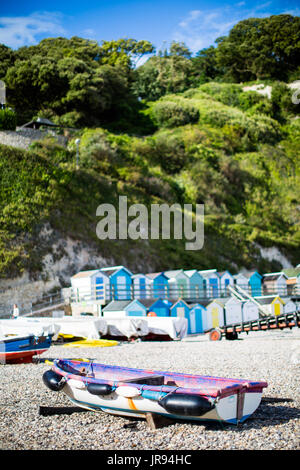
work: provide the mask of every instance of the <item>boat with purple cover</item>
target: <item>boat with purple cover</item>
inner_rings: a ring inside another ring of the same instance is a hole
[[[100,410],[113,414],[146,418],[146,413],[158,414],[177,419],[206,420],[215,420],[236,424],[245,420],[256,410],[260,403],[263,390],[268,384],[264,382],[260,382],[241,379],[230,379],[219,377],[203,376],[143,369],[136,369],[102,364],[91,361],[85,362],[75,360],[55,359],[52,368],[44,373],[43,380],[46,386],[54,391],[63,391],[73,403],[81,407],[96,411]]]

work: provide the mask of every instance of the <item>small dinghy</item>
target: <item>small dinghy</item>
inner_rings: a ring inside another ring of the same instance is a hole
[[[43,380],[46,386],[53,391],[63,391],[73,403],[81,407],[96,411],[101,410],[113,414],[146,418],[146,413],[157,414],[176,419],[205,420],[216,420],[236,424],[245,420],[257,409],[260,403],[263,389],[268,383],[239,379],[231,379],[216,377],[128,368],[73,360],[61,360],[55,359],[52,368],[44,373]]]
[[[31,362],[34,355],[42,354],[44,352],[49,349],[52,340],[53,334],[43,335],[32,335],[34,334],[22,335],[8,334],[6,335],[0,336],[0,363],[12,363]]]

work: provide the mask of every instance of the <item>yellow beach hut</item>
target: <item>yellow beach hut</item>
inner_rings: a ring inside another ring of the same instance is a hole
[[[284,313],[284,308],[285,302],[278,296],[266,296],[258,298],[257,298],[263,309],[267,315],[276,316],[280,315]]]
[[[207,325],[207,329],[216,328],[224,326],[224,305],[223,301],[219,299],[215,299],[206,306],[207,311],[206,314]]]

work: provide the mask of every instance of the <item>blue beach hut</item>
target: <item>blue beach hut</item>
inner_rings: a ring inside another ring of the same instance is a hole
[[[146,275],[142,274],[136,274],[132,276],[132,278],[133,298],[144,299],[151,297],[151,281]]]
[[[165,299],[140,299],[140,303],[142,303],[147,309],[147,315],[152,312],[157,316],[160,317],[169,317],[170,315],[170,308],[173,304],[169,301]]]
[[[168,296],[169,291],[168,286],[168,278],[161,272],[157,272],[159,273],[150,273],[146,274],[147,278],[149,278],[151,282],[150,284],[151,292],[151,297],[156,298],[167,298]]]
[[[204,270],[198,271],[204,279],[204,285],[206,289],[206,296],[211,297],[215,298],[219,296],[220,284],[220,279],[216,269],[212,269],[208,270]]]
[[[246,274],[246,276],[248,279],[248,285],[249,289],[251,292],[252,296],[261,296],[262,294],[262,276],[256,271]]]
[[[202,297],[205,297],[203,278],[199,272],[195,269],[193,270],[185,270],[184,272],[188,278],[189,279],[188,284],[188,293],[187,297],[191,299],[198,299]]]
[[[121,301],[115,300],[109,303],[103,310],[103,317],[112,318],[121,318],[129,316],[140,316],[145,317],[147,313],[146,307],[136,299],[134,300],[123,300]]]
[[[102,268],[101,271],[105,273],[109,277],[110,281],[111,297],[115,300],[127,300],[131,299],[131,295],[132,273],[128,269],[123,266],[116,266],[114,267],[110,267]]]
[[[202,305],[198,303],[194,303],[196,304],[190,304],[190,309],[188,323],[188,329],[187,334],[198,334],[203,333],[205,328],[205,324],[206,308]]]
[[[186,302],[181,299],[178,300],[178,301],[173,304],[170,308],[170,316],[175,317],[187,318],[189,323],[189,318],[190,308],[187,304]]]

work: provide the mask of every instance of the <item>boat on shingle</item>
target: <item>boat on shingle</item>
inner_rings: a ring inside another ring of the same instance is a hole
[[[0,363],[17,363],[32,362],[33,355],[38,355],[48,350],[51,345],[53,334],[43,335],[39,335],[29,334],[27,335],[6,335],[0,336]]]
[[[53,363],[52,368],[44,373],[43,380],[46,386],[54,391],[63,391],[74,404],[87,409],[97,411],[101,410],[112,414],[146,418],[146,413],[157,414],[176,419],[221,421],[234,424],[245,421],[259,406],[263,390],[269,384],[265,382],[242,379],[230,379],[219,377],[195,375],[182,373],[164,372],[155,370],[139,369],[106,365],[91,361],[87,362],[76,360],[56,359]]]

